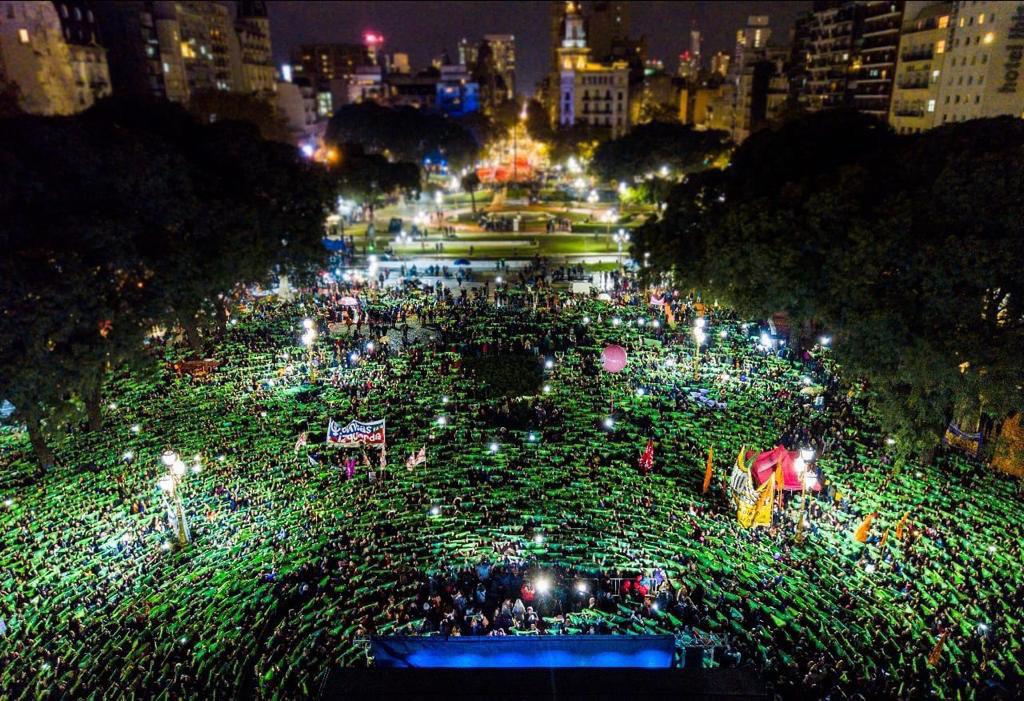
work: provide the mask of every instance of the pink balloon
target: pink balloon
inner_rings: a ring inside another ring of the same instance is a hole
[[[627,357],[625,349],[618,345],[608,345],[602,352],[602,365],[604,370],[611,373],[617,373],[624,369],[627,361]]]

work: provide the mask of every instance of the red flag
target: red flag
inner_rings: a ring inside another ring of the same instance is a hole
[[[654,450],[653,439],[649,439],[645,449],[639,460],[639,466],[642,474],[646,474],[653,468]]]

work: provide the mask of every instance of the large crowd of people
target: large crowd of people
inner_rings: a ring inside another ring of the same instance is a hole
[[[0,687],[5,697],[119,695],[184,697],[312,695],[330,666],[367,664],[367,635],[510,635],[664,632],[688,640],[727,640],[724,662],[749,666],[787,698],[1019,697],[1024,687],[1024,575],[1019,494],[1008,478],[958,454],[942,452],[931,466],[904,462],[864,403],[865,388],[838,377],[825,348],[766,347],[761,327],[684,294],[666,293],[667,308],[617,274],[605,301],[555,288],[535,273],[528,288],[517,280],[455,293],[441,285],[308,290],[296,300],[248,299],[210,349],[219,366],[202,376],[172,370],[184,347],[153,339],[164,369],[155,375],[117,374],[109,384],[103,431],[69,433],[54,446],[62,466],[37,481],[27,436],[15,426],[0,431]],[[767,450],[776,445],[814,448],[821,493],[788,495],[769,528],[742,529],[724,486],[740,448]],[[165,472],[159,456],[170,448],[189,465],[180,487],[192,541],[179,547],[156,480]],[[387,419],[387,449],[326,446],[327,421]],[[625,347],[629,359],[622,373],[604,372],[600,352],[610,342]],[[867,513],[878,513],[866,544],[852,538]],[[654,442],[653,470],[637,468],[648,439]],[[706,458],[714,448],[712,489],[702,492]],[[309,348],[300,342],[307,317],[318,333]],[[700,315],[706,340],[695,346],[694,321]]]

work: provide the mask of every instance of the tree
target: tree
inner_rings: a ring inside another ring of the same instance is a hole
[[[635,240],[657,269],[671,272],[680,284],[698,286],[749,315],[762,317],[785,310],[806,338],[821,330],[834,338],[833,353],[849,380],[866,380],[871,403],[902,449],[929,457],[949,420],[997,420],[1022,406],[1024,375],[1013,349],[1024,339],[1024,246],[1018,231],[1024,212],[1024,124],[1008,118],[980,120],[938,128],[920,135],[897,137],[876,120],[852,113],[832,112],[800,117],[776,129],[756,133],[735,152],[730,169],[694,175],[672,191],[663,219],[641,228]]]
[[[550,116],[546,108],[542,103],[535,99],[531,99],[527,102],[526,109],[527,116],[526,123],[526,128],[527,132],[532,139],[539,142],[550,144],[554,139],[554,131],[551,126]]]
[[[222,326],[233,294],[240,286],[269,283],[277,270],[299,277],[313,273],[323,254],[320,238],[331,195],[328,184],[291,146],[261,140],[254,126],[232,121],[201,126],[179,107],[166,103],[108,100],[72,118],[23,117],[7,120],[0,134],[0,242],[6,254],[0,260],[0,295],[4,301],[0,322],[0,388],[15,407],[15,420],[24,421],[40,465],[44,469],[56,462],[47,440],[84,415],[91,429],[100,427],[104,383],[110,372],[155,365],[142,340],[154,325],[181,327],[198,353],[204,330]]]
[[[478,175],[475,170],[472,170],[462,177],[460,182],[462,189],[470,194],[471,198],[471,204],[472,212],[476,213],[475,204],[475,192],[478,188],[481,182]]]
[[[570,126],[563,126],[553,131],[550,147],[550,159],[554,162],[564,161],[571,157],[579,157],[587,160],[600,143],[608,139],[610,135],[610,128],[602,126],[597,126],[584,122],[578,122]]]
[[[625,181],[650,173],[657,173],[666,167],[675,173],[688,173],[708,167],[714,160],[728,152],[731,146],[727,132],[714,130],[698,131],[689,126],[677,123],[653,121],[636,127],[626,135],[598,145],[591,163],[591,169],[603,179]]]
[[[418,193],[421,188],[421,171],[417,163],[403,162],[393,163],[380,154],[368,153],[358,144],[350,144],[341,147],[339,163],[330,169],[329,174],[339,192],[345,197],[364,200],[375,205],[380,196],[400,190],[410,193]]]
[[[277,112],[272,103],[253,94],[231,92],[220,90],[202,90],[191,95],[188,106],[189,111],[202,124],[232,121],[246,122],[256,126],[263,139],[285,143],[290,143],[292,139],[286,120]]]
[[[382,154],[394,160],[423,163],[426,158],[447,160],[451,168],[457,169],[474,163],[480,146],[472,135],[456,121],[442,115],[428,113],[411,107],[385,107],[372,102],[344,105],[335,112],[327,127],[326,140],[333,145],[359,145],[368,153]]]

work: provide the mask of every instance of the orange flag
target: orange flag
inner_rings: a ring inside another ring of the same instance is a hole
[[[944,631],[939,637],[936,644],[928,658],[928,664],[932,666],[936,665],[941,658],[942,651],[945,641],[948,636],[948,631]]]
[[[898,523],[896,527],[895,535],[896,539],[901,540],[903,536],[903,532],[911,512],[907,511],[904,516]]]
[[[879,548],[883,548],[884,547],[888,537],[889,533],[889,529],[887,528],[884,532],[878,546]]]
[[[866,516],[863,522],[857,529],[854,535],[855,540],[861,543],[866,543],[872,522],[877,517],[877,512],[872,512]]]
[[[703,484],[702,493],[707,493],[712,478],[713,464],[713,446],[711,446],[708,453],[705,476]]]
[[[782,472],[781,462],[776,464],[775,475],[775,489],[777,490],[778,502],[780,509],[783,507],[783,492],[784,480]]]

